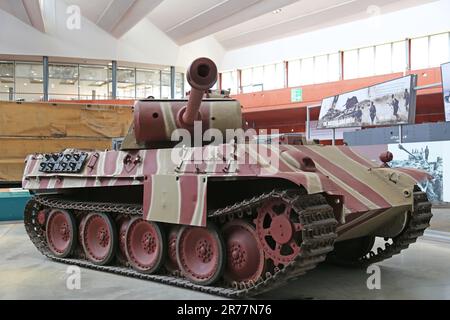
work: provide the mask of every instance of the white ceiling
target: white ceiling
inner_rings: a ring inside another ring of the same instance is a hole
[[[66,4],[80,6],[81,14],[118,39],[127,32],[142,19],[148,19],[178,45],[182,45],[207,36],[214,36],[225,49],[234,49],[271,40],[360,19],[369,18],[374,15],[387,13],[396,10],[434,1],[436,0],[297,0],[196,0],[192,1],[184,0],[64,0]],[[0,0],[0,8],[28,24],[44,32],[45,30],[39,0]],[[275,9],[280,12],[274,14]]]
[[[275,14],[271,12],[221,31],[215,34],[216,39],[227,49],[237,48],[271,40],[291,35],[309,32],[315,30],[361,19],[371,18],[377,15],[384,14],[397,10],[429,2],[436,0],[399,0],[395,1],[389,0],[302,0],[281,8],[281,11]]]

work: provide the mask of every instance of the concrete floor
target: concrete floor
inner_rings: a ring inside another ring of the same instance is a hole
[[[85,269],[81,269],[81,290],[68,290],[66,286],[66,265],[53,262],[40,255],[26,235],[22,222],[14,224],[0,224],[0,299],[200,299],[222,299],[215,296],[141,280]],[[402,254],[379,264],[381,268],[381,290],[369,290],[366,286],[368,275],[365,270],[343,268],[324,264],[284,287],[262,295],[257,298],[278,299],[450,299],[450,244],[421,240]]]
[[[429,229],[437,231],[446,232],[450,232],[450,208],[446,207],[444,208],[442,207],[437,207],[439,208],[434,208],[432,209],[433,217],[431,220],[430,227]]]

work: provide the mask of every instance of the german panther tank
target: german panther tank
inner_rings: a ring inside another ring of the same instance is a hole
[[[432,208],[425,195],[416,184],[428,176],[422,171],[404,168],[392,169],[387,165],[393,154],[382,154],[383,166],[366,159],[349,146],[321,146],[301,139],[298,144],[284,143],[282,137],[275,143],[267,138],[262,140],[244,131],[240,103],[228,97],[205,98],[204,94],[216,83],[217,71],[215,64],[207,58],[198,58],[188,69],[187,78],[192,88],[188,100],[140,100],[135,103],[133,123],[119,150],[98,151],[68,149],[54,154],[35,154],[27,156],[22,188],[28,189],[34,196],[26,206],[24,220],[29,237],[42,254],[55,261],[150,280],[229,297],[252,296],[275,288],[315,267],[326,259],[339,263],[364,266],[388,258],[406,248],[418,238],[429,225]]]

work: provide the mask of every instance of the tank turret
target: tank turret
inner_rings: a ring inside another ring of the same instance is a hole
[[[171,147],[174,143],[172,137],[173,132],[177,129],[185,129],[193,133],[195,120],[201,122],[202,133],[209,129],[218,129],[225,138],[225,130],[242,128],[242,119],[240,103],[234,99],[226,98],[204,98],[205,93],[217,82],[217,67],[213,61],[203,57],[192,62],[187,71],[186,76],[191,88],[189,99],[165,100],[146,99],[137,101],[134,106],[134,117],[132,126],[122,145],[123,150],[129,149],[150,148],[154,146],[160,147],[166,145]]]

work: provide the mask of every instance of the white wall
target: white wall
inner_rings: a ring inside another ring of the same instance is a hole
[[[181,66],[188,66],[195,58],[202,57],[207,57],[215,61],[219,69],[221,68],[221,63],[225,54],[225,50],[217,40],[213,36],[209,36],[198,40],[194,41],[188,44],[181,46],[180,49],[176,65]]]
[[[306,57],[377,44],[441,32],[450,31],[450,0],[441,0],[435,2],[386,14],[367,19],[347,23],[316,31],[259,44],[226,52],[221,63],[221,70],[227,70],[265,64],[302,57]]]

